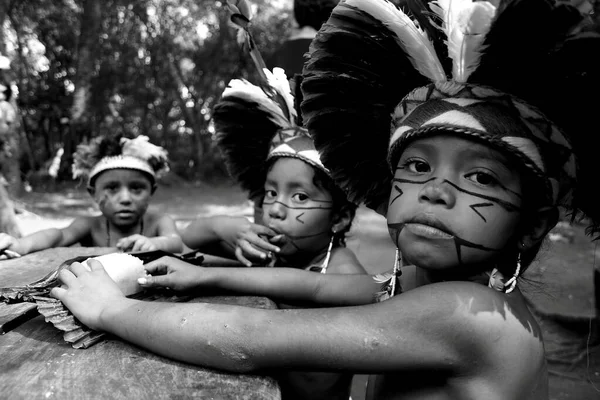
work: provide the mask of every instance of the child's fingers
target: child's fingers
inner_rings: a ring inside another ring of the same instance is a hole
[[[65,268],[60,271],[58,275],[59,280],[68,287],[72,285],[76,280],[77,279],[75,275],[69,270]],[[84,268],[83,265],[82,268]]]
[[[159,275],[155,276],[149,276],[138,278],[137,281],[140,286],[148,288],[151,287],[168,287],[171,283],[169,282],[170,278],[168,275]]]
[[[91,271],[95,271],[104,270],[104,267],[101,262],[95,259],[90,259],[87,263],[87,264],[90,268]]]
[[[246,255],[262,259],[266,259],[268,256],[267,252],[263,251],[260,250],[255,247],[248,241],[245,240],[240,242],[238,245],[244,253]]]
[[[250,267],[252,266],[252,262],[248,260],[248,259],[244,257],[242,249],[238,246],[235,250],[235,255],[238,260],[248,267]]]
[[[269,237],[269,242],[272,243],[278,243],[281,247],[281,245],[285,244],[286,238],[287,237],[283,234],[279,234],[275,236],[270,238]]]
[[[163,275],[167,273],[168,271],[168,266],[163,259],[165,257],[161,257],[163,258],[156,260],[144,265],[145,270],[150,274],[153,275]]]
[[[264,239],[260,237],[256,236],[252,237],[247,238],[248,243],[249,242],[253,245],[259,248],[268,252],[279,252],[280,248],[270,243]]]
[[[88,260],[85,265],[81,263],[77,262],[72,263],[69,267],[69,271],[73,273],[73,274],[78,277],[83,273],[91,271],[93,265],[95,270],[103,269],[102,265],[99,261],[95,260]],[[100,267],[99,269],[98,265],[99,263]]]
[[[61,287],[55,287],[53,288],[52,288],[49,294],[50,294],[50,296],[62,301],[62,300],[66,294],[67,290],[65,288]]]
[[[3,249],[5,250],[0,251],[1,254],[5,256],[5,258],[18,258],[22,256],[18,253],[14,251],[7,249]]]
[[[124,251],[130,248],[134,243],[135,242],[133,237],[130,236],[130,237],[123,238],[118,241],[117,240],[116,247],[118,248],[123,251]]]

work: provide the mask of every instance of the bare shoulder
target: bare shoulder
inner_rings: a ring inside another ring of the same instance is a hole
[[[424,306],[428,305],[448,308],[447,311],[452,311],[453,317],[475,328],[474,332],[482,334],[484,339],[488,339],[491,333],[499,334],[522,335],[536,337],[540,337],[540,330],[538,325],[527,306],[522,294],[517,290],[509,294],[502,293],[477,283],[456,281],[431,284],[417,288],[403,294],[399,297],[417,296]]]
[[[339,247],[332,250],[330,262],[328,269],[328,273],[337,274],[366,274],[366,271],[352,250],[345,247]]]
[[[468,282],[444,282],[416,288],[391,299],[397,302],[398,306],[412,304],[419,309],[433,308],[439,310],[437,322],[424,322],[452,341],[449,347],[460,354],[461,374],[468,376],[477,376],[488,389],[493,391],[511,382],[511,390],[538,388],[543,391],[546,384],[547,375],[543,344],[539,325],[528,308],[522,294],[517,290],[509,294],[501,293],[480,284]],[[426,312],[422,315],[431,315]]]

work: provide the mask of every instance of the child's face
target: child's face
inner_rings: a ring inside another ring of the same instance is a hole
[[[94,183],[94,191],[93,195],[102,213],[114,226],[126,228],[135,225],[142,218],[146,211],[152,194],[152,184],[146,175],[142,172],[134,170],[122,169],[113,169],[101,173],[96,179]]]
[[[293,254],[304,255],[321,251],[327,248],[332,234],[333,204],[331,194],[313,184],[314,174],[313,167],[298,159],[284,157],[276,160],[267,175],[263,205],[264,217],[264,224],[279,233],[286,235],[283,243],[275,243],[281,247],[281,255],[288,256]]]
[[[393,181],[387,217],[388,226],[392,239],[398,246],[406,262],[428,269],[441,269],[489,262],[504,250],[510,239],[514,239],[521,214],[521,180],[517,171],[502,154],[480,143],[452,136],[436,136],[417,140],[410,144],[400,157]]]

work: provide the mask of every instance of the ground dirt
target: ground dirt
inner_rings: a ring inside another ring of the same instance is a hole
[[[594,266],[600,251],[584,234],[582,225],[562,223],[551,235],[552,239],[542,251],[538,261],[528,269],[528,281],[520,283],[540,321],[543,331],[550,372],[550,400],[577,400],[600,399],[600,331],[594,297]],[[251,216],[252,210],[244,195],[238,187],[225,185],[218,186],[183,184],[162,185],[153,197],[152,206],[173,216],[180,227],[184,226],[196,216],[222,214]],[[82,187],[56,187],[46,190],[26,193],[15,201],[19,226],[24,234],[45,228],[66,226],[76,215],[86,215],[99,212],[89,196]],[[389,239],[384,219],[371,211],[360,208],[347,244],[357,253],[361,262],[372,272],[381,272],[391,268],[394,256],[394,250]],[[355,380],[352,396],[354,400],[363,400],[365,377],[359,374]]]

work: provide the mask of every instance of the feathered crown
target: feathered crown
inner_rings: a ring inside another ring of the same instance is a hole
[[[168,159],[166,150],[149,142],[149,137],[141,135],[133,139],[117,136],[101,136],[94,138],[88,143],[78,145],[76,151],[73,156],[74,160],[72,167],[73,178],[87,178],[88,185],[93,184],[93,179],[101,172],[112,169],[131,169],[145,172],[155,179],[169,171]]]
[[[300,159],[328,173],[321,161],[307,130],[297,125],[296,121],[297,115],[294,105],[294,99],[290,92],[289,82],[282,69],[275,67],[272,74],[267,68],[264,72],[273,88],[286,103],[285,109],[262,89],[242,79],[231,80],[213,111],[213,119],[217,133],[217,143],[223,154],[230,174],[239,181],[243,188],[251,193],[261,191],[264,185],[266,161],[278,157],[291,157]]]
[[[321,161],[307,130],[301,127],[296,106],[298,102],[292,94],[289,82],[283,69],[275,67],[272,72],[265,67],[262,58],[255,45],[248,27],[250,22],[250,8],[244,0],[235,2],[229,0],[228,5],[232,13],[231,20],[239,30],[241,41],[246,46],[260,73],[261,81],[259,87],[243,79],[232,79],[223,93],[222,98],[213,110],[213,119],[217,133],[217,141],[223,155],[230,174],[239,181],[243,188],[251,193],[258,193],[264,187],[266,161],[276,157],[291,157],[300,159],[328,173]]]
[[[503,151],[510,152],[545,182],[547,199],[551,204],[565,206],[572,211],[580,210],[597,222],[599,216],[592,194],[596,173],[595,151],[600,141],[600,136],[594,131],[596,102],[589,101],[587,94],[600,91],[600,38],[599,34],[574,31],[584,18],[575,7],[546,0],[513,0],[499,1],[439,0],[428,3],[410,0],[406,14],[387,0],[342,0],[311,45],[310,57],[304,69],[302,113],[308,127],[334,179],[348,192],[350,199],[384,213],[391,186],[392,170],[399,154],[409,140],[419,137],[447,132],[484,140]]]

